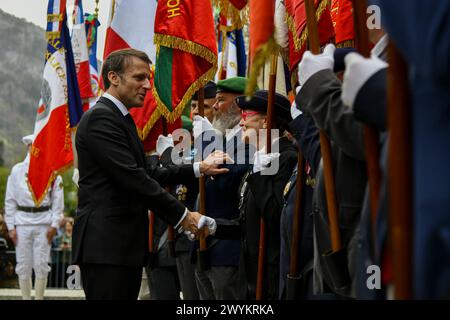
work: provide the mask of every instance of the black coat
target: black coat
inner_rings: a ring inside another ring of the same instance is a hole
[[[348,259],[347,268],[354,286],[356,279],[355,273],[356,261],[356,229],[359,222],[367,179],[365,158],[364,151],[363,126],[356,120],[352,111],[341,102],[341,90],[342,84],[331,70],[324,70],[315,74],[306,82],[297,96],[300,108],[314,119],[316,126],[325,132],[332,142],[332,152],[336,191],[338,206],[339,222],[343,247]],[[315,264],[314,268],[315,276],[315,293],[326,292],[326,285],[333,288],[333,275],[326,272],[322,255],[331,249],[328,220],[326,195],[321,167],[314,169],[317,171],[316,184],[313,201],[314,211],[315,245]],[[351,285],[340,290],[339,294],[347,296],[354,295],[351,291]]]
[[[253,153],[253,147],[242,142],[242,131],[240,131],[228,140],[223,139],[223,150],[226,151],[235,162],[234,164],[226,164],[221,166],[230,169],[228,173],[212,177],[207,177],[205,182],[206,200],[206,210],[205,214],[215,219],[228,219],[226,220],[238,219],[239,215],[239,196],[238,189],[243,177],[251,166],[249,160]],[[207,243],[211,266],[238,266],[240,255],[240,242],[237,240],[230,240],[215,238],[208,238]]]
[[[283,206],[283,190],[291,175],[297,161],[297,152],[295,146],[285,138],[281,138],[279,142],[279,169],[276,175],[246,174],[239,190],[240,198],[240,217],[232,221],[225,221],[217,218],[218,225],[215,238],[228,238],[241,239],[241,245],[245,271],[248,284],[248,297],[255,297],[258,263],[260,224],[260,217],[264,216],[266,223],[266,254],[265,299],[278,299],[279,268],[280,258],[280,217]]]
[[[136,131],[136,127],[130,116],[128,121],[110,99],[100,98],[97,104],[83,115],[78,128],[76,138],[80,174],[78,208],[76,214],[73,235],[72,259],[74,264],[88,263],[133,266],[145,266],[148,252],[148,210],[152,210],[169,224],[176,225],[185,211],[185,207],[161,187],[159,183],[167,185],[184,178],[189,180],[194,178],[194,173],[191,165],[147,169],[143,148]]]

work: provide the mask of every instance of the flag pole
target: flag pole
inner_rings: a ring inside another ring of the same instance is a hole
[[[412,276],[412,228],[413,224],[411,214],[413,210],[412,169],[411,157],[412,153],[411,137],[412,137],[410,106],[410,90],[408,84],[408,73],[407,66],[401,54],[391,41],[388,46],[389,67],[388,72],[388,110],[387,108],[389,134],[388,165],[389,189],[389,240],[388,245],[393,268],[394,295],[395,299],[413,299]]]
[[[364,135],[365,153],[369,186],[370,204],[372,231],[372,238],[375,239],[375,231],[377,212],[379,203],[379,199],[381,180],[381,172],[379,164],[379,158],[380,154],[379,145],[379,137],[377,131],[372,127],[368,125],[364,125]],[[353,5],[354,25],[356,45],[358,52],[366,58],[370,58],[370,51],[368,34],[366,24],[366,18],[367,0],[353,0]]]
[[[175,249],[175,235],[173,226],[169,225],[168,224],[167,230],[168,234],[167,235],[167,240],[169,252],[169,256],[173,258],[177,257],[176,256]],[[168,127],[166,118],[163,115],[162,120],[162,129],[163,135],[167,137],[168,135]],[[167,187],[165,188],[167,192],[171,193],[171,187]]]
[[[299,297],[298,294],[299,290],[300,278],[298,263],[300,234],[302,219],[302,213],[303,180],[304,158],[298,145],[298,160],[297,167],[296,188],[294,212],[293,217],[292,234],[291,247],[290,270],[289,274],[287,276],[286,296],[287,300],[293,300]]]
[[[338,213],[333,167],[330,141],[322,130],[320,130],[320,141],[325,181],[325,185],[330,232],[332,248],[333,253],[342,249],[341,238],[338,219]],[[307,26],[309,34],[309,48],[313,54],[320,54],[320,45],[318,32],[318,28],[316,20],[314,0],[305,0],[305,6],[307,21]]]
[[[199,242],[198,261],[198,265],[201,271],[205,271],[210,269],[210,263],[208,255],[207,246],[206,242],[205,229],[204,228],[201,230],[199,230]],[[205,182],[206,184],[205,176],[201,175],[199,178],[199,213],[205,216],[206,208],[206,193]],[[199,115],[204,118],[204,87],[201,87],[198,91],[197,95],[198,99],[198,105]]]
[[[271,130],[273,126],[273,120],[275,96],[278,55],[275,53],[273,53],[271,59],[269,82],[268,102],[267,109],[267,135],[266,146],[267,154],[271,153],[272,139],[271,134]],[[265,219],[261,215],[260,224],[259,253],[258,258],[257,283],[256,284],[256,300],[263,300],[264,278],[266,257],[266,224]]]

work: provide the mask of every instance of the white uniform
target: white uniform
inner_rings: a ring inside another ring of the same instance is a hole
[[[31,279],[32,269],[35,271],[36,279],[42,279],[46,278],[50,268],[48,264],[50,256],[51,245],[47,241],[47,232],[50,226],[58,229],[60,221],[63,217],[64,201],[63,189],[61,176],[57,176],[52,186],[39,207],[49,207],[48,210],[41,212],[27,212],[22,210],[32,211],[28,208],[35,208],[35,204],[27,184],[27,175],[29,164],[29,154],[26,159],[22,162],[14,166],[8,179],[5,200],[5,221],[9,230],[16,229],[17,236],[16,255],[17,264],[16,267],[16,272],[20,280],[24,280]]]

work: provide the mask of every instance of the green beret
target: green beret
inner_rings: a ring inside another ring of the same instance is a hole
[[[226,92],[233,93],[244,94],[248,79],[243,77],[234,77],[227,79],[218,81],[217,84],[217,92]]]

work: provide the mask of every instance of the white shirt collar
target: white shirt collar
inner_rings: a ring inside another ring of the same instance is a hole
[[[385,34],[376,44],[373,48],[371,52],[372,55],[379,57],[385,50],[388,44],[388,41],[389,39],[387,34]]]
[[[115,105],[121,112],[124,115],[122,116],[126,116],[129,112],[128,110],[122,102],[110,94],[109,94],[105,92],[102,96],[112,101]]]
[[[226,131],[226,141],[230,140],[233,137],[241,130],[241,128],[239,124],[239,122],[233,129],[229,130]]]

